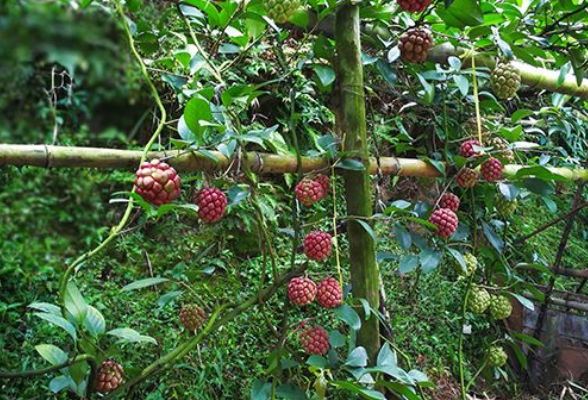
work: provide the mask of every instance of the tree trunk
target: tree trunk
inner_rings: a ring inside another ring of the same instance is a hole
[[[362,162],[367,167],[362,171],[345,171],[344,175],[345,179],[347,210],[348,215],[360,218],[370,218],[372,214],[372,206],[371,185],[369,173],[369,160],[366,143],[365,94],[363,84],[363,71],[361,58],[359,7],[352,4],[344,4],[337,10],[335,30],[340,94],[339,124],[344,140],[344,150],[351,153],[352,157]],[[368,231],[356,220],[349,220],[348,229],[352,292],[355,299],[366,299],[373,310],[377,311],[379,307],[379,273],[374,240]],[[358,345],[365,347],[371,361],[375,362],[380,346],[378,319],[372,315],[367,321],[361,307],[356,307],[362,317],[362,326],[358,333]]]

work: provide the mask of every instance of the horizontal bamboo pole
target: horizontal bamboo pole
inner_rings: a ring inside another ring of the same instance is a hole
[[[525,63],[517,61],[512,61],[511,64],[515,66],[521,73],[521,82],[527,86],[534,88],[576,96],[586,99],[588,96],[588,79],[583,79],[582,84],[578,87],[576,76],[572,74],[568,74],[560,86],[558,83],[560,72],[558,71],[535,67]],[[445,43],[432,48],[428,55],[429,61],[446,64],[450,56],[460,57],[466,54],[466,50],[461,48],[457,48],[449,43]],[[490,68],[494,68],[496,63],[494,57],[479,54],[475,54],[476,65]],[[472,56],[468,56],[462,61],[467,66],[471,65]]]
[[[586,99],[588,99],[588,79],[583,79],[582,84],[578,87],[575,74],[567,74],[562,84],[558,86],[559,75],[559,71],[535,67],[522,62],[513,61],[513,63],[521,73],[521,80],[523,84],[532,88],[571,95]],[[442,64],[447,64],[449,57],[453,56],[458,57],[463,56],[467,49],[454,47],[451,43],[444,43],[432,48],[428,54],[428,60],[434,62]],[[376,39],[379,38],[389,41],[396,37],[400,34],[384,27],[367,24],[362,27],[362,32],[370,39],[374,39],[368,42],[374,45],[378,45],[381,43]],[[318,21],[314,12],[309,10],[307,14],[309,17],[309,23],[306,29],[315,29],[332,38],[333,34],[334,19],[328,17],[321,21]],[[494,68],[495,64],[495,58],[485,55],[475,53],[476,65],[490,68]],[[471,66],[471,57],[467,57],[463,61],[466,66]]]
[[[38,145],[0,144],[0,166],[10,165],[17,166],[31,166],[45,168],[85,168],[108,169],[136,169],[141,158],[142,151],[103,148]],[[172,151],[154,152],[149,153],[149,159],[158,158],[164,160],[181,172],[211,171],[232,168],[239,164],[229,159],[217,151],[209,151],[208,156],[196,151],[190,152],[176,150]],[[381,174],[417,177],[439,177],[440,173],[436,168],[422,160],[406,158],[382,157],[378,160],[371,157],[369,168],[370,175],[378,174],[378,161]],[[295,155],[280,155],[256,152],[245,152],[241,164],[256,173],[264,175],[272,174],[277,175],[297,172],[297,160]],[[326,171],[330,171],[330,162],[327,158],[313,157],[301,157],[301,167],[303,173]],[[588,180],[588,169],[547,168],[552,172],[565,176],[572,180]],[[524,166],[514,165],[506,165],[504,172],[504,177],[512,177]],[[216,158],[216,163],[210,157]]]

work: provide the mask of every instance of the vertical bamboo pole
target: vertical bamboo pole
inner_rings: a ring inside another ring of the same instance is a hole
[[[346,198],[348,215],[361,218],[369,218],[372,214],[372,205],[370,181],[368,170],[369,162],[366,144],[366,123],[365,96],[363,84],[363,71],[361,59],[359,6],[347,3],[339,7],[336,16],[335,32],[340,92],[339,124],[344,138],[344,149],[366,165],[366,169],[362,171],[345,171]],[[379,273],[376,259],[375,244],[373,238],[359,222],[351,220],[348,226],[348,235],[350,251],[351,283],[354,297],[366,299],[374,311],[379,309]],[[379,327],[378,320],[374,315],[366,321],[363,310],[358,307],[362,320],[362,326],[358,334],[358,345],[365,347],[371,361],[375,362],[380,346]]]

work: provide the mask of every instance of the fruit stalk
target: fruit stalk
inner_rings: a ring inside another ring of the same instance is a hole
[[[335,31],[337,58],[337,67],[340,91],[340,106],[338,123],[344,142],[344,150],[366,166],[365,171],[344,171],[347,208],[347,214],[369,219],[372,215],[370,178],[368,170],[370,164],[366,143],[366,124],[365,95],[363,83],[363,71],[361,58],[359,6],[347,3],[339,7],[336,14]],[[348,232],[352,289],[354,298],[367,300],[373,310],[379,309],[379,278],[374,239],[357,220],[351,220],[348,226]],[[379,326],[377,318],[366,319],[362,307],[357,307],[362,319],[362,326],[358,333],[358,344],[366,349],[370,360],[374,362],[380,347]]]

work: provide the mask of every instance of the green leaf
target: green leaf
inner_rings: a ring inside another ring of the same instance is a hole
[[[64,351],[57,347],[53,345],[49,344],[41,344],[36,346],[35,345],[35,350],[47,361],[51,364],[55,366],[55,365],[59,365],[64,363],[68,360],[68,356]]]
[[[543,180],[535,178],[527,178],[522,181],[523,185],[530,191],[539,195],[544,196],[550,196],[553,192],[553,186]]]
[[[467,269],[466,263],[463,255],[458,250],[448,247],[447,248],[448,251],[451,255],[458,263],[459,264],[462,271],[466,271]]]
[[[282,398],[290,400],[306,400],[307,397],[303,390],[296,386],[291,384],[284,384],[279,386],[276,390],[276,395],[278,398]]]
[[[357,331],[361,328],[361,322],[360,318],[358,314],[354,309],[347,305],[343,304],[338,307],[333,309],[334,314],[342,321],[346,323],[350,328]]]
[[[106,324],[103,315],[95,308],[91,306],[88,306],[86,317],[84,321],[84,325],[92,337],[97,338],[105,333]]]
[[[65,330],[72,338],[75,342],[77,340],[77,336],[75,328],[71,323],[62,317],[53,314],[45,313],[35,313],[34,315],[48,322]]]
[[[361,171],[365,170],[365,165],[359,161],[354,159],[343,159],[336,164],[334,167],[348,170]]]
[[[510,335],[519,340],[525,343],[528,343],[538,347],[544,347],[544,344],[540,341],[531,336],[513,330],[509,332]]]
[[[373,230],[373,229],[370,224],[369,225],[366,221],[359,219],[354,219],[354,221],[360,224],[364,229],[371,237],[374,242],[377,242],[377,238],[375,233]]]
[[[371,400],[386,400],[386,397],[380,392],[373,390],[367,389],[358,384],[354,382],[337,381],[332,384],[340,388],[351,392],[357,394],[366,399]]]
[[[319,368],[323,369],[327,368],[328,364],[328,363],[327,359],[321,356],[317,355],[311,355],[306,362],[309,365]]]
[[[419,261],[417,256],[412,254],[408,254],[403,256],[400,261],[399,267],[399,271],[401,274],[405,274],[413,271],[418,267]]]
[[[271,382],[264,382],[258,379],[253,382],[251,394],[251,400],[268,400],[271,396],[271,392],[272,386]]]
[[[499,190],[502,195],[509,201],[514,201],[520,192],[520,189],[514,185],[501,182],[498,185]]]
[[[65,307],[75,320],[79,324],[83,322],[86,316],[87,310],[87,305],[82,295],[74,282],[72,281],[67,283],[66,290],[64,298]]]
[[[155,277],[151,278],[148,278],[133,282],[123,287],[122,290],[123,292],[135,290],[144,288],[160,284],[169,281],[169,279],[160,277]]]
[[[33,302],[27,307],[41,311],[59,316],[61,316],[61,309],[57,306],[49,303],[41,302]]]
[[[521,109],[514,112],[511,117],[511,124],[515,124],[522,119],[534,114],[535,113],[531,110],[527,109]]]
[[[312,67],[318,78],[322,86],[326,87],[332,84],[335,80],[335,73],[333,69],[329,66],[320,64],[314,64]]]
[[[329,342],[332,348],[339,348],[344,346],[345,344],[345,337],[337,330],[333,330],[329,332]]]
[[[467,95],[469,91],[469,82],[467,78],[465,76],[461,75],[453,75],[453,79],[454,81],[457,85],[461,93],[462,97],[468,96]]]
[[[410,400],[423,400],[419,396],[415,394],[412,388],[408,386],[398,382],[394,382],[378,381],[376,386],[382,386],[392,390],[402,395],[405,399]]]
[[[75,383],[71,377],[63,375],[61,375],[52,379],[49,384],[49,388],[52,392],[56,394],[62,391],[67,388],[74,390],[75,386]]]
[[[396,239],[399,244],[403,250],[407,250],[411,247],[412,241],[412,239],[410,233],[401,225],[397,223],[395,224],[394,225],[394,230]]]
[[[382,347],[379,352],[377,359],[377,365],[380,367],[397,367],[397,357],[395,352],[391,349],[390,344],[386,342]]]
[[[423,273],[427,274],[431,272],[436,269],[439,265],[443,255],[441,251],[434,250],[429,248],[425,248],[420,252],[419,257],[420,262]]]
[[[213,118],[210,103],[205,98],[197,96],[189,100],[184,109],[184,120],[187,126],[197,137],[201,136],[205,128],[200,121],[212,122]]]
[[[533,302],[525,297],[515,293],[510,293],[510,295],[516,298],[521,304],[523,306],[528,309],[532,311],[534,311],[535,308]]]
[[[348,356],[345,362],[345,366],[352,367],[363,367],[367,366],[367,353],[364,347],[359,346],[352,350]]]
[[[157,345],[157,341],[153,338],[149,336],[142,335],[138,332],[132,329],[128,328],[118,328],[107,332],[107,335],[115,336],[119,339],[118,343],[151,343]]]
[[[439,16],[448,26],[455,27],[462,29],[468,26],[474,26],[481,25],[484,21],[484,16],[477,0],[454,0],[448,7],[444,4],[438,4],[435,10]]]
[[[488,240],[492,246],[498,253],[502,253],[504,247],[504,243],[503,241],[496,233],[492,228],[492,227],[485,222],[482,222],[483,226],[483,231],[485,236]]]

